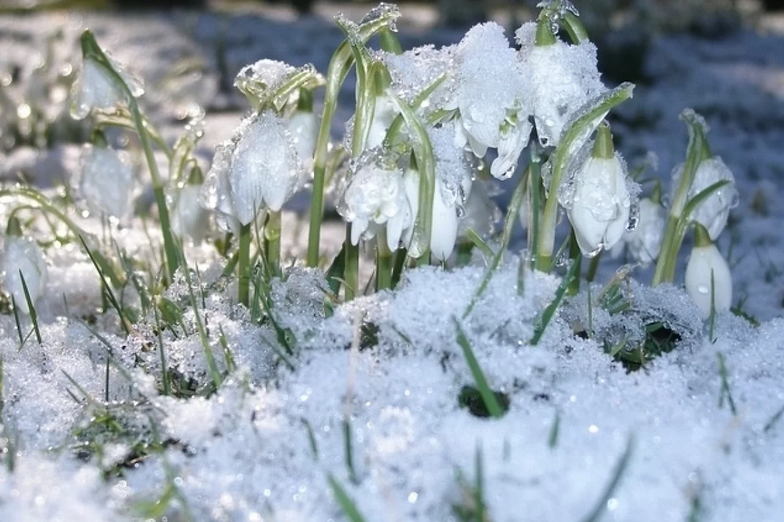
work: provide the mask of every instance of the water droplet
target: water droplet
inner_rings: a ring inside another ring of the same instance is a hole
[[[603,249],[605,244],[601,243],[593,250],[588,252],[583,252],[583,255],[588,258],[593,258],[597,256]]]
[[[729,206],[729,208],[736,208],[739,204],[740,199],[737,191],[734,191],[732,195],[731,200]]]
[[[697,287],[697,291],[701,294],[707,295],[709,293],[709,289],[708,286],[704,285],[700,285]]]
[[[631,202],[628,223],[627,221],[626,230],[628,231],[632,231],[638,226],[640,219],[640,208],[639,201],[635,199]]]
[[[465,207],[460,203],[456,203],[455,208],[456,214],[458,219],[460,219],[464,218],[466,214],[466,211]]]
[[[567,265],[569,261],[569,256],[568,252],[564,251],[560,253],[556,257],[555,261],[555,265],[558,267],[563,267]]]

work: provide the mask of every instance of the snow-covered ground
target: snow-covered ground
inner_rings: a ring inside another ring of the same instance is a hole
[[[647,79],[612,119],[619,146],[633,167],[653,151],[663,180],[685,156],[687,133],[677,114],[692,106],[709,121],[711,149],[732,168],[741,197],[719,246],[732,265],[735,299],[760,325],[726,312],[710,334],[687,295],[673,286],[648,287],[651,271],[637,270],[624,290],[631,311],[615,317],[596,307],[588,318],[586,290],[562,307],[536,347],[528,345],[542,311],[553,298],[559,279],[519,269],[519,259],[511,253],[461,326],[492,388],[508,398],[509,411],[499,420],[475,417],[457,399],[474,380],[464,358],[453,317],[461,317],[486,271],[482,264],[450,271],[432,268],[409,272],[398,290],[357,299],[324,317],[325,281],[319,272],[298,268],[272,288],[276,324],[291,333],[293,355],[280,359],[282,345],[273,327],[251,325],[248,312],[231,304],[235,289],[220,278],[222,268],[209,247],[190,248],[187,259],[199,266],[206,295],[200,317],[207,326],[220,370],[237,365],[217,394],[199,396],[210,380],[185,281],[179,279],[165,295],[186,310],[183,325],[159,334],[152,314],[123,336],[113,311],[100,316],[100,282],[90,261],[75,244],[48,248],[49,286],[39,305],[42,344],[31,337],[20,351],[13,314],[0,315],[3,411],[0,438],[0,521],[149,520],[345,520],[329,478],[340,483],[366,520],[598,520],[774,521],[784,512],[784,320],[780,319],[784,302],[784,210],[776,204],[784,191],[784,37],[743,29],[712,41],[687,35],[662,36],[652,42],[645,69]],[[322,72],[341,37],[331,20],[319,15],[296,21],[285,9],[249,14],[136,15],[119,20],[108,15],[52,13],[0,19],[0,60],[31,65],[44,37],[59,28],[68,42],[84,25],[94,29],[101,44],[148,81],[149,111],[170,140],[179,134],[180,118],[193,100],[208,108],[199,154],[207,167],[215,145],[230,136],[245,109],[242,98],[223,85],[240,67],[264,57],[301,65],[310,61]],[[604,346],[660,320],[681,337],[676,349],[631,374],[604,353]],[[20,168],[40,186],[76,175],[79,146],[64,144],[43,153],[17,149],[0,163],[3,180],[14,179]],[[402,45],[455,43],[463,33],[427,28],[428,12],[403,9]],[[115,238],[133,257],[153,255],[141,221],[127,222]],[[170,63],[192,55],[204,68],[185,83],[167,88],[165,79]],[[159,341],[164,342],[170,375],[181,388],[178,398],[163,395]],[[328,224],[327,249],[336,253],[344,229],[338,221]],[[598,296],[620,261],[606,261],[591,294]],[[305,234],[289,234],[283,249],[302,259]],[[308,205],[305,195],[293,202],[283,230],[296,229],[296,214]],[[477,514],[476,484],[480,474],[487,519]],[[82,226],[100,237],[101,224],[80,219]],[[574,334],[578,324],[594,333],[587,340]],[[347,464],[346,432],[351,436],[351,466]],[[233,364],[217,340],[224,335]],[[353,94],[347,89],[341,101],[350,106]]]

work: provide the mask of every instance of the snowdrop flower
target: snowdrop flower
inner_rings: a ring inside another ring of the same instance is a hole
[[[118,105],[128,103],[125,95],[115,80],[104,67],[91,58],[84,59],[81,73],[74,84],[72,97],[71,114],[74,119],[83,119],[93,110],[113,111]],[[144,86],[142,81],[129,73],[119,64],[114,61],[108,54],[104,52],[114,70],[118,72],[134,97],[140,97],[144,92]]]
[[[209,211],[200,205],[199,199],[203,184],[203,178],[200,167],[195,167],[187,184],[180,188],[174,198],[171,216],[171,223],[174,233],[180,237],[186,237],[195,243],[199,243],[205,237],[209,224]]]
[[[446,261],[451,255],[458,236],[459,221],[466,213],[466,205],[472,190],[472,171],[462,149],[455,146],[453,141],[454,131],[450,123],[441,127],[428,129],[434,154],[436,175],[433,205],[432,225],[429,245],[432,256],[441,261]],[[419,173],[410,168],[406,173],[404,181],[413,217],[419,212]],[[404,235],[404,243],[409,244],[413,240],[414,222]]]
[[[725,180],[730,182],[713,193],[692,212],[690,218],[707,229],[712,241],[717,239],[725,227],[731,208],[737,205],[738,192],[735,186],[733,174],[720,157],[713,157],[700,162],[695,173],[694,179],[688,193],[688,199],[692,198],[713,184]],[[672,187],[677,187],[683,172],[684,163],[674,169]]]
[[[373,239],[381,226],[386,227],[387,245],[391,251],[397,250],[404,229],[411,225],[412,215],[403,180],[402,172],[393,165],[384,165],[386,160],[376,157],[376,151],[370,151],[357,160],[357,168],[344,191],[338,209],[346,220],[351,223],[351,240],[354,245],[358,244],[360,237],[366,240]]]
[[[367,140],[365,146],[366,150],[372,149],[381,146],[391,125],[398,113],[390,96],[383,94],[375,97],[373,117],[371,122]]]
[[[273,112],[268,110],[243,122],[237,134],[238,138],[232,154],[229,179],[236,217],[242,225],[248,225],[261,209],[267,209],[277,212],[294,193],[299,185],[304,168],[297,152],[295,144],[282,119]]]
[[[639,203],[639,217],[637,225],[634,230],[628,231],[622,236],[621,241],[613,247],[612,253],[615,258],[621,253],[624,247],[632,258],[643,266],[647,266],[658,258],[667,222],[667,213],[665,208],[660,204],[653,201],[649,198],[642,198]]]
[[[589,257],[593,257],[603,249],[609,249],[620,240],[629,222],[631,197],[627,184],[626,167],[619,154],[613,152],[612,139],[608,126],[602,125],[599,130],[591,156],[587,158],[576,174],[573,193],[569,202],[567,213],[582,253]]]
[[[230,172],[232,161],[232,155],[235,143],[230,139],[217,146],[211,167],[208,172],[199,194],[199,202],[202,207],[215,213],[216,222],[220,229],[226,232],[231,232],[238,236],[241,226],[236,216],[236,210],[230,182]]]
[[[551,34],[550,22],[546,17],[536,23],[531,22],[522,25],[516,32],[516,39],[521,47],[520,56],[523,70],[530,78],[530,96],[533,106],[533,114],[541,146],[558,146],[564,129],[580,108],[590,100],[607,90],[601,82],[597,68],[596,47],[587,40],[571,46]],[[537,24],[546,24],[541,33],[551,35],[548,41],[537,41]]]
[[[498,148],[498,157],[491,164],[491,173],[495,178],[505,179],[511,175],[522,151],[527,145],[532,127],[529,121],[530,109],[523,88],[526,82],[516,51],[510,47],[502,27],[492,21],[471,28],[457,47],[458,70],[456,106],[459,110],[459,122],[456,126],[455,145],[469,149],[479,158],[484,157],[488,148]]]
[[[695,227],[695,245],[692,250],[685,272],[685,287],[688,294],[700,310],[705,318],[710,317],[712,305],[716,312],[726,311],[730,309],[732,297],[732,281],[729,267],[720,252],[711,241],[708,231],[698,223]]]
[[[290,116],[286,122],[286,127],[292,138],[298,155],[307,171],[311,170],[319,129],[319,124],[317,116],[311,111],[302,111],[298,110]]]
[[[91,211],[107,216],[120,218],[126,215],[129,209],[130,197],[135,189],[135,182],[129,157],[124,153],[108,148],[92,145],[86,145],[82,153],[81,164],[81,176],[79,184],[79,190]]]
[[[24,291],[20,270],[24,278],[32,304],[43,295],[47,282],[47,270],[44,254],[36,242],[29,238],[22,237],[22,231],[19,221],[15,218],[11,218],[8,225],[3,253],[0,259],[0,285],[7,292],[12,295],[18,309],[23,313],[29,315],[30,311]]]

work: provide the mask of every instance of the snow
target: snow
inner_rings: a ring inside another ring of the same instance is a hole
[[[467,317],[462,318],[487,270],[481,263],[448,271],[433,267],[407,271],[399,288],[341,304],[333,301],[321,271],[296,267],[271,285],[272,317],[289,335],[293,353],[283,363],[278,333],[270,323],[253,324],[248,311],[231,303],[236,290],[207,245],[186,247],[194,281],[204,289],[205,301],[198,311],[207,328],[218,368],[222,371],[231,364],[218,339],[223,334],[236,367],[216,394],[164,396],[158,334],[163,338],[170,377],[199,391],[211,382],[182,271],[163,296],[183,309],[182,324],[161,331],[151,311],[125,337],[113,310],[101,314],[100,280],[86,255],[74,243],[47,247],[49,285],[37,305],[42,344],[32,335],[20,349],[13,315],[0,314],[3,410],[0,437],[0,521],[136,520],[154,518],[155,502],[169,520],[343,520],[327,478],[338,479],[367,520],[457,520],[452,505],[471,503],[456,471],[474,484],[476,453],[481,451],[484,499],[492,520],[583,520],[601,500],[624,451],[631,448],[625,474],[600,510],[606,520],[685,520],[699,508],[700,521],[777,520],[784,507],[784,417],[784,322],[781,311],[784,252],[779,231],[784,212],[779,205],[783,95],[776,82],[784,39],[742,31],[710,43],[687,35],[663,36],[652,43],[648,72],[651,79],[614,115],[613,129],[630,164],[654,150],[666,172],[685,158],[686,131],[676,117],[683,106],[693,106],[711,122],[710,145],[734,173],[740,199],[717,246],[731,262],[735,296],[749,296],[743,308],[762,322],[758,327],[729,312],[719,313],[711,330],[682,288],[671,285],[647,287],[647,271],[635,268],[618,286],[630,309],[612,314],[600,304],[617,264],[604,260],[596,283],[566,300],[535,347],[528,342],[561,280],[521,268],[516,248],[510,251]],[[297,65],[312,61],[322,72],[339,35],[316,17],[296,22],[235,16],[223,37],[216,14],[190,16],[193,39],[211,42],[224,37],[229,68],[254,62],[264,55]],[[456,338],[455,321],[460,322],[492,389],[508,396],[510,408],[501,419],[478,418],[458,404],[461,389],[476,385]],[[129,57],[149,48],[134,42],[140,26],[155,36],[158,50],[173,43],[196,52],[199,48],[157,17],[135,26],[100,15],[83,15]],[[674,350],[631,373],[604,352],[609,347],[638,342],[643,326],[659,321],[681,336]],[[230,137],[245,106],[225,92],[212,101],[235,110],[229,116],[208,114],[198,153],[206,169],[215,145]],[[157,255],[158,236],[146,234],[138,217],[105,231],[134,260]],[[31,167],[53,161],[67,178],[78,172],[78,146],[62,145],[31,158],[14,152]],[[296,225],[292,213],[284,213],[284,251],[301,254],[302,237],[285,237]],[[218,75],[210,64],[196,94],[212,100]],[[162,70],[163,50],[126,63]],[[344,427],[348,420],[356,482],[346,464]],[[77,223],[102,240],[102,224],[76,215]],[[337,251],[344,225],[338,223],[327,236],[328,248]],[[232,195],[205,188],[216,204],[233,207]],[[120,429],[100,431],[99,419],[115,419]],[[172,109],[161,102],[153,112],[164,122]],[[83,447],[95,432],[103,433],[100,446]],[[459,41],[451,33],[437,33],[439,44]],[[45,186],[46,172],[30,170],[31,177]],[[476,179],[467,203],[469,215],[480,181]],[[455,132],[446,128],[437,144],[451,142]],[[295,29],[307,35],[305,43],[286,36]],[[46,237],[46,224],[35,223],[33,235]],[[3,157],[3,180],[15,177]],[[0,205],[3,220],[12,209],[5,198]],[[6,28],[17,20],[5,16],[0,22]],[[172,136],[176,126],[164,123],[164,132]],[[35,17],[51,25],[54,14]]]

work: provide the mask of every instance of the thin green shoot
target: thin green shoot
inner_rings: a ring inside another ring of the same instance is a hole
[[[359,484],[360,482],[353,459],[353,441],[350,415],[344,415],[342,423],[342,428],[344,440],[344,449],[346,465],[350,481],[354,484]]]
[[[179,257],[178,263],[182,268],[188,289],[191,307],[192,307],[199,337],[202,345],[206,360],[208,369],[210,373],[216,392],[222,383],[222,378],[217,366],[207,332],[202,321],[197,299],[194,290],[193,282],[191,278],[190,270],[181,248],[175,248],[176,253]]]
[[[84,238],[80,234],[79,238],[83,246],[95,268],[98,273],[104,293],[109,300],[112,306],[118,314],[121,325],[126,335],[130,335],[131,328],[125,315],[122,306],[120,305],[106,279],[104,272],[94,256],[92,251],[88,246]]]
[[[483,457],[481,447],[477,446],[475,453],[474,473],[475,477],[473,484],[468,484],[461,470],[457,469],[457,480],[463,495],[462,503],[453,505],[453,511],[455,515],[460,522],[486,522],[490,519],[485,502],[484,487],[484,472]]]
[[[162,375],[163,395],[167,396],[171,395],[171,387],[164,344],[163,340],[162,329],[163,329],[157,307],[153,307],[154,316],[156,323],[157,336]]]
[[[766,433],[771,431],[784,415],[784,406],[782,406],[771,418],[765,425],[762,431]]]
[[[11,297],[12,303],[12,308],[17,332],[19,341],[18,351],[21,351],[26,341],[30,334],[23,336],[22,331],[21,320],[20,320],[18,308],[16,304],[15,298],[12,293]]]
[[[36,308],[32,299],[25,279],[21,269],[18,272],[22,284],[24,296],[28,307],[29,314],[38,344],[42,345],[42,339],[39,328]]]
[[[307,419],[303,418],[302,417],[301,421],[307,433],[308,440],[309,444],[313,457],[314,461],[319,461],[319,453],[314,431],[310,423]]]
[[[726,366],[724,354],[721,352],[717,352],[717,356],[719,368],[719,373],[721,380],[721,384],[719,400],[718,404],[719,408],[723,407],[724,401],[726,397],[731,413],[735,416],[737,415],[737,410],[730,388],[728,376],[728,371]]]
[[[553,300],[549,304],[535,322],[534,334],[531,339],[530,344],[534,346],[538,344],[558,308],[563,300],[572,281],[577,275],[577,271],[579,268],[579,264],[575,262],[571,264],[568,272],[563,278],[555,293]]]
[[[601,518],[605,511],[607,503],[614,493],[621,481],[628,468],[634,448],[634,437],[630,436],[627,443],[626,448],[619,461],[616,467],[610,482],[608,484],[602,496],[593,509],[583,520],[583,522],[596,522]]]
[[[711,269],[710,281],[711,285],[710,292],[711,290],[710,301],[710,309],[708,325],[709,327],[709,339],[712,344],[716,342],[715,331],[716,308],[715,301],[715,284],[714,271]]]
[[[517,280],[517,290],[518,296],[523,297],[525,294],[525,261],[523,256],[520,256],[518,263]]]
[[[470,343],[457,319],[453,317],[453,321],[457,334],[457,341],[461,348],[465,359],[475,381],[476,387],[480,394],[487,410],[493,418],[499,418],[504,415],[504,411],[498,401],[495,394],[489,385],[471,347]]]
[[[353,500],[348,495],[344,489],[333,475],[329,474],[328,477],[328,481],[335,497],[335,499],[346,517],[351,522],[365,522],[365,518],[360,513]]]
[[[594,336],[593,319],[593,304],[591,288],[591,283],[587,282],[586,286],[587,306],[587,322],[586,333],[589,339]]]
[[[491,261],[477,289],[462,316],[463,320],[468,317],[478,301],[486,290],[488,285],[502,261],[504,253],[508,247],[519,210],[523,203],[525,198],[527,180],[530,174],[528,170],[521,177],[516,186],[509,204],[509,208],[505,217],[500,243],[497,252],[493,254],[489,248],[473,230],[469,230],[469,239],[476,244],[479,249],[490,251],[484,254],[491,259]]]
[[[555,417],[549,434],[548,441],[548,446],[551,450],[557,447],[560,431],[560,423],[561,419],[560,417],[560,413],[556,411]]]
[[[226,362],[227,372],[229,374],[233,373],[237,368],[236,362],[234,358],[233,354],[228,344],[225,334],[223,330],[222,325],[219,324],[219,343],[222,348],[225,362]]]
[[[486,259],[492,260],[496,255],[486,242],[471,228],[469,228],[466,235],[469,241],[482,252]]]

